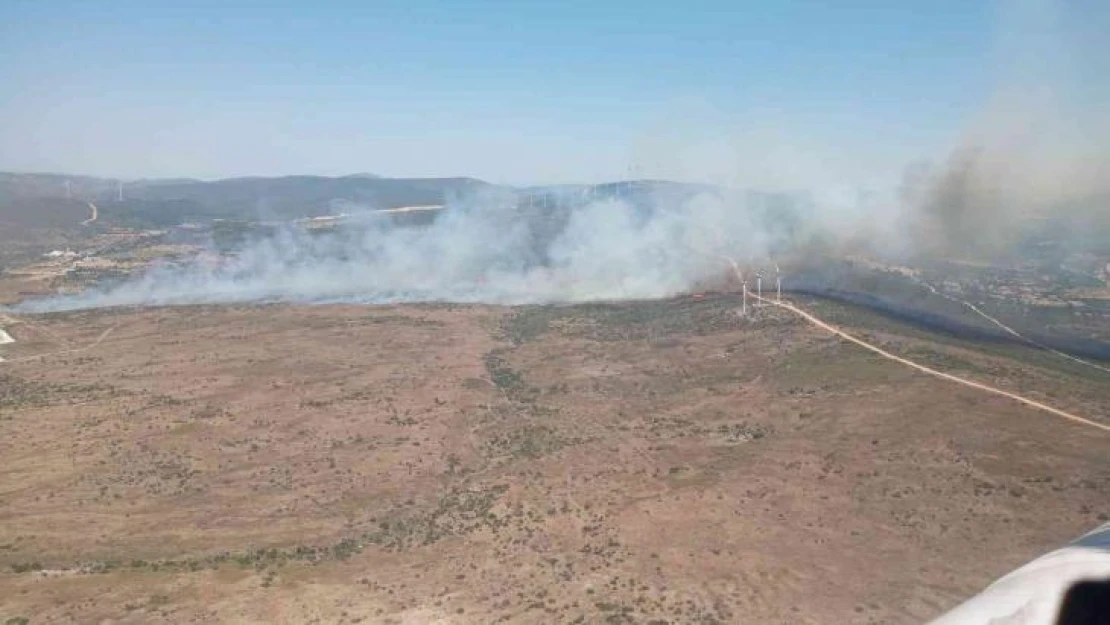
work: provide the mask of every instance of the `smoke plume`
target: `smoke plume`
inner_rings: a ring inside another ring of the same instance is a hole
[[[143,275],[113,287],[25,303],[22,309],[40,311],[107,306],[256,301],[447,301],[509,304],[662,297],[682,292],[727,273],[721,255],[764,266],[788,258],[812,259],[840,251],[863,252],[894,258],[996,255],[1009,251],[1029,227],[1052,219],[1110,227],[1110,108],[1101,105],[1110,95],[1105,77],[1110,74],[1103,31],[1088,25],[1110,23],[1097,2],[1078,10],[1050,0],[1000,1],[992,69],[983,107],[964,124],[948,152],[906,167],[902,181],[889,189],[868,189],[823,170],[825,160],[799,152],[797,141],[764,146],[759,132],[744,138],[746,158],[724,159],[716,148],[707,161],[736,168],[774,167],[774,186],[791,192],[762,194],[725,185],[693,193],[664,193],[657,184],[586,201],[574,191],[544,191],[544,206],[497,194],[475,196],[451,202],[431,225],[400,228],[370,211],[358,212],[336,232],[320,234],[292,227],[251,242],[225,263],[155,267]]]
[[[1110,56],[1095,24],[1110,25],[1110,10],[1104,7],[1047,0],[1015,0],[998,3],[991,83],[983,106],[964,127],[949,155],[938,165],[919,163],[907,168],[900,193],[910,229],[914,230],[918,253],[933,255],[991,255],[1008,251],[1028,224],[1054,220],[1104,221],[1110,210],[1110,112],[1101,102],[1109,95],[1105,78],[1110,68]]]
[[[759,204],[703,192],[677,200],[646,197],[577,202],[572,198],[551,198],[552,208],[526,208],[502,198],[476,197],[449,205],[429,226],[401,227],[371,211],[357,214],[340,228],[323,234],[293,226],[250,242],[225,262],[156,267],[139,277],[110,288],[27,302],[21,308],[26,311],[49,311],[110,306],[186,304],[247,301],[354,302],[453,301],[509,304],[662,297],[682,292],[697,282],[724,274],[721,254],[761,259],[794,234],[776,213]]]

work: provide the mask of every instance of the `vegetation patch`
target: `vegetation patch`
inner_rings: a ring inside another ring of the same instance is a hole
[[[566,315],[569,307],[543,306],[527,306],[517,309],[514,313],[501,318],[500,329],[503,338],[510,340],[515,346],[538,338],[547,333],[551,328],[552,322]]]
[[[647,425],[647,431],[650,436],[657,439],[676,438],[710,438],[730,444],[738,444],[762,439],[772,432],[771,428],[756,424],[750,424],[745,421],[730,423],[721,423],[715,426],[703,425],[689,420],[676,417],[659,416],[649,418]]]
[[[759,425],[750,425],[745,422],[740,423],[728,424],[722,424],[717,427],[715,431],[716,436],[730,443],[743,443],[762,439],[770,433],[770,429]]]
[[[498,527],[504,521],[492,513],[493,507],[508,487],[502,484],[483,490],[467,490],[455,488],[439,499],[435,508],[421,513],[400,515],[378,521],[377,529],[362,536],[365,541],[390,550],[398,550],[432,544],[446,537],[465,535],[483,527]]]
[[[734,294],[719,294],[700,299],[684,297],[656,300],[590,303],[566,306],[526,306],[503,318],[500,327],[502,337],[517,345],[539,338],[548,332],[557,331],[566,335],[607,342],[629,340],[655,339],[666,336],[710,334],[734,328],[736,323],[735,310],[739,304]]]
[[[487,372],[495,386],[508,394],[519,393],[527,388],[522,375],[511,367],[501,356],[499,352],[495,351],[485,355],[485,365]]]
[[[983,367],[976,365],[969,361],[955,356],[947,352],[922,346],[918,346],[905,350],[900,355],[915,362],[946,372],[957,370],[981,374],[985,374],[989,372]]]
[[[542,406],[537,404],[538,399],[543,395],[543,389],[527,384],[522,373],[511,366],[503,356],[504,351],[496,350],[486,355],[484,363],[490,382],[504,394],[505,398],[519,407],[523,407],[531,416],[550,416],[558,412],[557,409]]]
[[[737,323],[736,310],[738,303],[732,295],[718,295],[701,299],[684,298],[614,303],[593,303],[573,307],[574,314],[585,323],[567,324],[567,334],[600,342],[615,342],[633,340],[658,340],[665,337],[707,335],[734,329]]]
[[[102,385],[61,384],[33,382],[7,374],[0,374],[0,408],[22,408],[46,406],[63,399],[72,402],[89,400],[94,397],[112,393],[117,389]]]
[[[425,328],[442,328],[446,326],[444,322],[432,319],[402,315],[378,315],[367,318],[367,322],[371,324]]]
[[[227,564],[260,570],[293,562],[313,563],[347,559],[362,552],[367,545],[373,544],[389,550],[398,550],[432,544],[447,537],[464,535],[484,527],[497,528],[508,522],[492,513],[493,508],[508,487],[503,484],[479,490],[453,489],[440,498],[433,509],[424,512],[400,514],[378,521],[375,529],[358,536],[347,537],[329,545],[301,545],[285,548],[249,548],[242,551],[226,551],[204,556],[153,560],[133,559],[128,561],[112,559],[86,563],[73,567],[72,571],[83,574],[98,574],[121,570],[143,570],[168,573],[219,568]],[[38,562],[12,564],[13,573],[31,573],[47,568]]]
[[[542,425],[528,425],[504,434],[495,436],[487,441],[485,445],[488,454],[496,456],[509,455],[515,458],[536,458],[556,452],[574,441],[569,441],[563,438],[552,428]]]

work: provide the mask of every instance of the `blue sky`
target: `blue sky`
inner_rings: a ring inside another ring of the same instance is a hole
[[[890,173],[912,159],[941,155],[988,97],[998,74],[1005,14],[996,3],[954,0],[924,2],[860,1],[547,2],[465,1],[257,3],[217,2],[36,2],[9,0],[0,5],[0,81],[7,96],[0,100],[0,170],[73,172],[126,177],[376,173],[401,176],[469,175],[509,183],[591,181],[624,176],[631,166],[643,175],[706,179],[732,177],[746,183],[763,177],[839,179]]]

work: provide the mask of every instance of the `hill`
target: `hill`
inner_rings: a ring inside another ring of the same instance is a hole
[[[413,205],[442,204],[452,198],[482,191],[495,186],[479,180],[468,178],[373,178],[360,175],[356,177],[289,176],[276,178],[238,178],[206,182],[192,181],[140,186],[134,189],[126,188],[125,195],[134,199],[157,202],[162,201],[191,202],[213,214],[228,218],[276,217],[287,218],[311,217],[339,212],[345,203],[351,203],[367,208],[381,209]]]
[[[90,209],[87,202],[72,199],[41,197],[18,197],[0,200],[0,273],[6,267],[22,264],[46,250],[63,248],[78,245],[88,231],[80,223],[89,217]]]
[[[104,209],[106,219],[116,215],[132,226],[146,221],[151,225],[166,225],[190,218],[252,219],[261,217],[290,219],[332,214],[351,204],[376,209],[418,205],[442,204],[451,199],[499,187],[473,178],[382,178],[367,174],[338,177],[311,176],[247,177],[208,181],[188,179],[158,179],[123,182],[120,202],[120,182],[110,179],[47,173],[20,173],[0,172],[0,219],[25,210],[19,202],[29,200],[67,200],[94,201]],[[20,219],[38,219],[41,215],[34,213]]]
[[[87,176],[47,173],[28,173],[0,172],[0,206],[7,202],[20,199],[51,198],[92,199],[116,189],[116,182],[112,180]]]

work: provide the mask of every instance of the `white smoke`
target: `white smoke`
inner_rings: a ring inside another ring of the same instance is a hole
[[[790,120],[749,119],[742,133],[709,122],[704,144],[682,150],[686,132],[645,147],[648,162],[674,158],[669,171],[678,178],[718,183],[718,190],[683,196],[665,193],[610,193],[610,199],[586,203],[568,193],[543,210],[495,193],[452,202],[429,227],[399,227],[365,212],[333,234],[314,234],[293,227],[249,243],[236,256],[215,267],[200,263],[179,267],[159,267],[117,286],[23,303],[22,310],[43,311],[110,306],[260,301],[444,301],[510,304],[666,297],[725,273],[720,256],[765,266],[786,255],[861,249],[900,259],[920,253],[944,258],[1013,250],[1027,224],[1038,219],[1084,217],[1075,232],[1104,242],[1098,227],[1110,229],[1110,114],[1105,106],[1107,63],[1102,25],[1110,23],[1110,12],[1098,6],[1079,7],[1057,0],[1018,0],[1000,3],[995,46],[999,67],[987,72],[986,102],[964,125],[948,151],[907,168],[902,182],[857,183],[875,163],[847,168],[854,146],[819,146],[793,135]],[[787,190],[772,201],[721,187]],[[648,134],[657,137],[672,125],[662,122]]]
[[[478,197],[448,205],[431,224],[421,227],[400,227],[368,210],[333,232],[321,234],[294,227],[252,241],[219,264],[195,262],[184,266],[158,266],[117,286],[22,303],[22,311],[41,312],[115,306],[162,305],[257,301],[389,303],[419,301],[480,302],[502,304],[540,303],[665,297],[688,290],[693,284],[725,274],[721,254],[752,260],[764,259],[799,233],[795,229],[771,227],[777,217],[739,194],[705,193],[678,198],[646,195],[576,204],[572,198],[551,199],[552,208],[525,208],[521,202],[506,202],[504,197]]]

